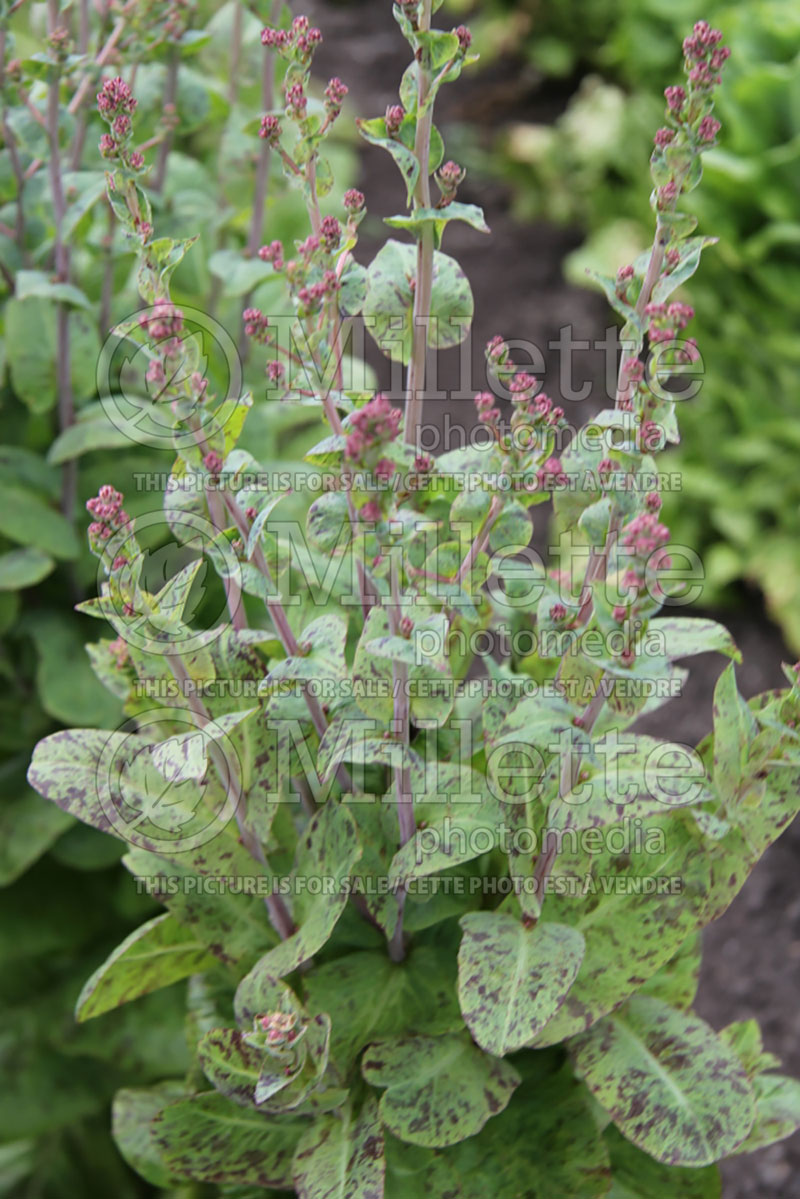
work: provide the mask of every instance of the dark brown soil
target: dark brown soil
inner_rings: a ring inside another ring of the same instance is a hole
[[[800,821],[765,856],[728,912],[705,933],[705,956],[697,1009],[717,1029],[732,1021],[758,1017],[767,1049],[781,1056],[786,1073],[800,1074]],[[581,233],[541,223],[521,227],[510,218],[507,189],[495,182],[469,177],[458,198],[483,205],[492,234],[488,237],[457,223],[448,228],[443,249],[458,259],[471,282],[476,306],[471,357],[476,391],[485,385],[483,346],[493,333],[530,339],[541,348],[552,373],[557,358],[547,347],[563,325],[572,324],[574,338],[600,339],[611,321],[604,301],[593,293],[566,285],[560,266],[565,255],[581,241]],[[390,0],[358,0],[346,5],[314,0],[304,8],[322,28],[326,39],[317,59],[322,73],[339,74],[349,86],[356,111],[363,116],[382,115],[387,104],[397,102],[397,83],[407,62],[406,47],[392,19]],[[506,62],[476,80],[464,80],[444,91],[436,116],[447,142],[448,125],[469,121],[485,146],[507,120],[519,118],[521,108],[534,112],[536,121],[552,119],[567,101],[564,86],[541,91],[522,65]],[[800,1134],[771,1148],[724,1165],[724,1199],[800,1199]],[[723,616],[745,657],[737,676],[746,697],[784,682],[779,663],[789,657],[778,632],[766,619],[757,596],[744,596],[736,614]],[[692,659],[692,673],[682,698],[667,705],[646,723],[647,731],[695,745],[710,728],[712,688],[725,661],[715,654]],[[383,150],[365,146],[361,154],[360,187],[366,194],[370,214],[357,255],[368,262],[386,231],[379,219],[403,210],[404,195],[399,174]],[[588,378],[594,386],[583,407],[562,402],[570,419],[580,423],[591,407],[604,407],[602,354],[589,352],[576,357],[575,385]],[[454,424],[472,426],[474,409],[467,400],[430,400],[425,417],[440,426],[447,415]],[[459,387],[458,352],[450,351],[439,364],[439,387]],[[389,378],[385,360],[376,352],[370,360],[386,386]],[[546,381],[547,392],[555,397],[557,389]]]

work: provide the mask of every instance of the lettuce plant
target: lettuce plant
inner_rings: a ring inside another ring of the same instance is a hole
[[[655,231],[651,250],[600,282],[625,323],[614,402],[577,433],[500,334],[487,346],[487,385],[475,397],[480,438],[434,457],[423,451],[428,354],[467,337],[473,297],[459,264],[441,249],[450,220],[485,230],[482,211],[457,199],[463,170],[447,158],[432,116],[438,91],[472,61],[470,31],[432,28],[433,0],[406,0],[393,11],[413,54],[395,103],[359,131],[390,154],[404,181],[406,209],[388,222],[394,232],[366,267],[354,257],[366,198],[349,188],[337,215],[319,210],[335,183],[325,146],[347,90],[337,77],[315,92],[310,71],[321,34],[303,17],[263,31],[264,52],[282,57],[284,103],[253,124],[282,165],[309,227],[293,246],[268,239],[257,254],[286,285],[285,314],[250,305],[243,315],[251,352],[264,362],[267,399],[208,385],[201,344],[169,286],[193,239],[160,236],[143,153],[135,144],[136,92],[123,77],[105,79],[98,96],[110,207],[136,255],[141,306],[114,334],[139,354],[176,453],[159,512],[176,541],[175,569],[153,586],[148,519],[132,518],[112,480],[89,501],[89,544],[99,563],[99,595],[79,606],[116,633],[90,647],[93,666],[128,718],[118,730],[68,729],[40,741],[28,772],[33,787],[75,817],[128,843],[125,866],[166,909],[127,938],[86,982],[76,1008],[82,1022],[185,979],[190,1068],[116,1097],[113,1131],[122,1154],[148,1182],[172,1194],[201,1183],[242,1199],[266,1188],[306,1197],[719,1195],[718,1160],[789,1136],[800,1124],[798,1084],[780,1075],[752,1020],[716,1032],[691,1011],[700,960],[699,931],[726,909],[754,864],[798,811],[800,684],[789,667],[787,689],[744,701],[736,687],[737,648],[720,624],[674,613],[693,598],[691,562],[660,519],[657,454],[677,431],[671,377],[695,365],[697,346],[682,335],[693,312],[675,293],[696,270],[706,243],[679,204],[700,180],[702,154],[719,132],[712,106],[727,54],[719,32],[700,21],[684,43],[686,81],[671,88],[650,164]],[[247,422],[260,405],[318,409],[329,428],[307,452],[305,527],[282,515],[287,485],[238,443]],[[715,687],[713,732],[694,748],[635,732],[635,720],[680,692],[683,659],[710,649],[732,658]],[[404,410],[367,386],[348,348],[360,327],[407,373]],[[548,568],[531,549],[533,508],[552,498],[564,534]]]

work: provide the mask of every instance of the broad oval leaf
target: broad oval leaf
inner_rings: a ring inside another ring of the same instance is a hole
[[[578,929],[565,925],[540,922],[529,928],[513,916],[493,911],[467,913],[460,921],[464,934],[459,952],[459,999],[464,1020],[478,1045],[489,1053],[501,1056],[530,1045],[564,1001],[577,975],[585,950],[584,938]]]
[[[362,1074],[371,1085],[387,1088],[380,1102],[380,1114],[384,1124],[399,1138],[412,1144],[430,1147],[451,1146],[479,1132],[490,1118],[505,1109],[520,1080],[516,1070],[507,1063],[482,1052],[464,1035],[446,1035],[441,1037],[419,1036],[378,1041],[369,1047],[362,1061]]]
[[[160,1152],[170,1172],[186,1179],[202,1182],[238,1185],[251,1184],[266,1188],[290,1189],[292,1185],[292,1161],[297,1142],[308,1124],[298,1118],[269,1116],[254,1110],[239,1107],[214,1092],[199,1094],[165,1108],[153,1121],[154,1136]]]
[[[756,1111],[753,1090],[738,1056],[700,1018],[674,1009],[652,997],[636,996],[625,1006],[570,1042],[570,1052],[577,1070],[600,1104],[607,1110],[624,1136],[659,1162],[669,1165],[704,1166],[719,1161],[743,1143],[753,1127]]]

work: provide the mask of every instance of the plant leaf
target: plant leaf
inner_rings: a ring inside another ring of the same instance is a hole
[[[380,1102],[380,1114],[384,1124],[400,1139],[420,1146],[441,1147],[453,1145],[479,1132],[490,1118],[505,1108],[520,1080],[516,1070],[507,1063],[483,1053],[466,1036],[446,1035],[441,1037],[420,1036],[380,1041],[372,1044],[362,1059],[362,1075],[371,1085],[387,1088]]]
[[[577,974],[584,954],[585,944],[582,934],[570,926],[540,922],[529,929],[512,915],[486,911],[465,914],[460,921],[464,933],[459,952],[459,999],[464,1019],[478,1046],[499,1057],[529,1045],[562,1004]]]
[[[570,1042],[570,1052],[579,1074],[626,1138],[656,1160],[667,1165],[707,1166],[729,1154],[747,1138],[756,1117],[755,1100],[747,1075],[735,1053],[699,1017],[678,1011],[654,998],[635,996],[625,1006]]]
[[[155,1140],[169,1170],[182,1178],[203,1182],[233,1185],[253,1184],[265,1188],[290,1189],[292,1185],[291,1166],[297,1141],[307,1126],[306,1122],[293,1118],[271,1116],[237,1106],[214,1092],[200,1094],[166,1107],[153,1121]]]
[[[299,1141],[295,1155],[293,1169],[293,1181],[299,1199],[383,1199],[385,1170],[384,1141],[376,1099],[369,1097],[356,1117],[348,1110],[339,1117],[326,1116],[319,1119]]]
[[[183,927],[168,912],[144,924],[127,937],[86,982],[77,1001],[75,1015],[78,1022],[90,1019],[148,993],[217,965],[217,961],[192,931]]]

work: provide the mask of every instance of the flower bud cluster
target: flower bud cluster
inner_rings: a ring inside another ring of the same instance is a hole
[[[265,1033],[268,1044],[276,1048],[292,1043],[297,1037],[296,1025],[297,1021],[295,1013],[285,1013],[276,1011],[257,1017],[255,1021],[256,1030]]]
[[[694,157],[713,144],[721,123],[711,115],[714,91],[721,81],[721,70],[730,53],[729,49],[721,45],[722,33],[710,27],[706,21],[695,23],[692,34],[683,41],[687,86],[673,85],[665,89],[666,109],[666,124],[656,132],[654,139],[655,147],[651,161],[656,185],[654,203],[657,211],[666,213],[673,210],[681,193],[695,184],[689,182],[691,167]]]
[[[282,57],[304,66],[310,64],[315,49],[322,41],[322,33],[317,27],[311,26],[307,17],[300,15],[295,17],[289,30],[264,28],[261,35],[262,44],[266,47],[278,50]]]
[[[345,449],[345,459],[348,464],[371,475],[383,486],[364,503],[359,510],[359,514],[364,521],[373,522],[380,520],[391,499],[391,494],[386,485],[396,472],[396,463],[384,455],[384,448],[398,437],[401,419],[401,410],[392,406],[386,396],[380,393],[350,416]]]
[[[137,107],[137,103],[128,84],[119,76],[112,79],[105,79],[97,98],[98,111],[109,126],[110,132],[102,135],[99,144],[100,153],[104,158],[117,159],[125,166],[134,171],[140,170],[144,164],[144,158],[140,152],[130,149],[130,140],[132,133],[132,125],[131,116]]]
[[[451,160],[442,165],[437,172],[435,177],[441,193],[441,198],[437,206],[441,208],[450,204],[456,196],[457,190],[466,175],[466,171],[453,161]]]
[[[87,509],[94,519],[89,526],[88,531],[90,550],[99,556],[104,556],[106,544],[115,532],[130,526],[130,518],[123,507],[124,496],[110,485],[106,484],[100,487],[97,496],[88,500],[86,504]],[[129,561],[126,557],[116,556],[111,563],[111,570],[119,570]]]

